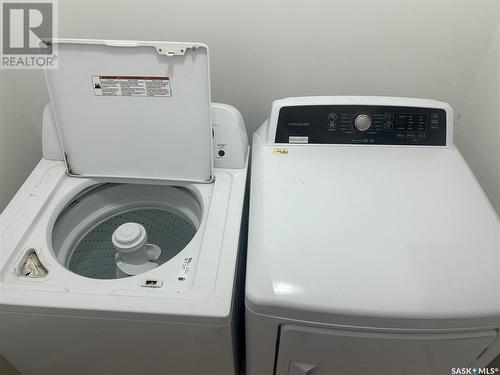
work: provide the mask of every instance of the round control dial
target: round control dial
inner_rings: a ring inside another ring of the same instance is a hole
[[[354,127],[359,131],[363,131],[363,132],[369,129],[372,123],[371,119],[368,115],[364,114],[360,114],[355,118],[354,123]]]

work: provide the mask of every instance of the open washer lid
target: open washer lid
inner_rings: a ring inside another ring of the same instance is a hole
[[[58,47],[58,69],[45,71],[48,87],[62,148],[65,156],[68,174],[72,176],[169,180],[203,182],[211,182],[213,174],[212,141],[210,107],[210,83],[207,46],[199,43],[186,43],[60,39],[54,41]]]

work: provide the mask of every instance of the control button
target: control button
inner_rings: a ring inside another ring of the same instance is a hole
[[[431,114],[431,119],[439,119],[439,115],[438,113],[435,113]]]
[[[333,122],[330,122],[328,125],[328,130],[331,131],[335,131],[337,128],[337,124]]]
[[[331,122],[335,122],[337,118],[337,114],[335,113],[329,113],[328,116],[328,120]]]
[[[431,124],[430,129],[430,130],[435,131],[437,131],[439,128],[437,124]]]
[[[218,153],[219,156],[221,157],[225,156],[225,151],[223,150],[219,150]]]
[[[405,137],[405,133],[403,132],[397,132],[396,134],[396,138],[399,139],[403,139]]]
[[[426,138],[426,133],[422,132],[418,132],[420,133],[417,133],[417,138],[422,140]]]
[[[385,113],[384,116],[384,121],[388,122],[392,122],[394,119],[394,115],[390,113]]]
[[[371,119],[368,115],[364,114],[359,114],[354,121],[354,125],[357,130],[363,132],[369,129],[372,123]]]
[[[383,128],[386,132],[387,131],[393,130],[393,123],[389,122],[385,122],[387,123],[384,123]]]
[[[407,138],[410,139],[414,139],[416,136],[415,132],[408,132],[406,135]]]

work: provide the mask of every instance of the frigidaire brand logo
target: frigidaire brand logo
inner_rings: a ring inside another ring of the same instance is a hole
[[[481,374],[488,375],[496,374],[500,371],[498,370],[500,369],[493,367],[489,368],[452,368],[451,370],[451,374],[454,375],[477,375]]]
[[[291,126],[298,126],[305,127],[309,126],[309,123],[307,122],[288,122],[288,125]]]
[[[1,39],[2,43],[1,48],[1,67],[4,69],[36,69],[45,68],[52,69],[57,67],[57,61],[56,46],[52,45],[52,40],[56,37],[57,27],[56,17],[57,9],[55,1],[47,1],[33,0],[29,2],[19,2],[4,0],[1,3],[2,34]]]

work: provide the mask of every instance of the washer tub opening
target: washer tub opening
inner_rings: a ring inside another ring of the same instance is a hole
[[[117,251],[112,242],[112,234],[122,224],[130,222],[142,225],[146,229],[148,243],[158,246],[161,250],[160,256],[153,261],[159,266],[172,258],[184,249],[197,233],[202,219],[202,206],[199,200],[190,190],[180,187],[153,185],[127,184],[104,184],[89,188],[78,195],[61,211],[54,225],[52,233],[52,249],[59,262],[69,270],[82,276],[97,279],[114,279],[131,276],[117,271],[117,263],[115,258]]]

